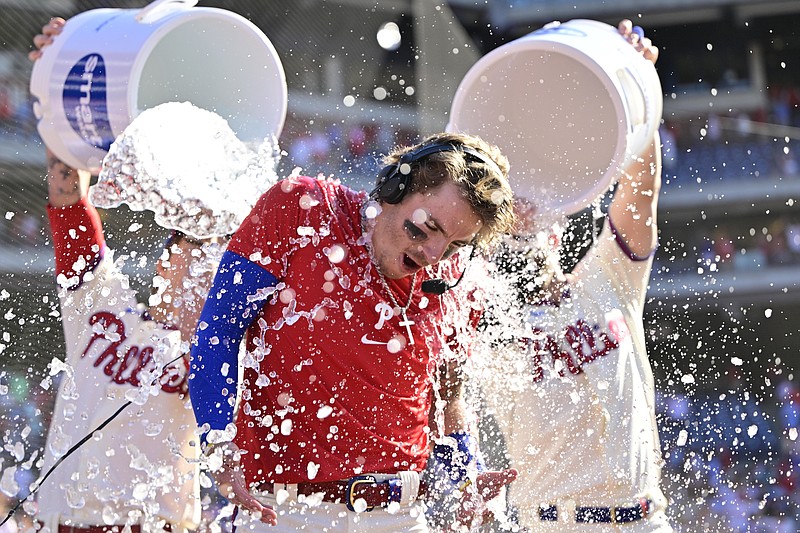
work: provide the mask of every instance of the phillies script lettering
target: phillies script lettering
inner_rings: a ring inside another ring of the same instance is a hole
[[[593,327],[584,319],[577,320],[575,324],[568,326],[558,335],[547,334],[544,330],[534,327],[532,337],[522,339],[523,346],[528,348],[533,364],[532,377],[535,382],[541,381],[544,377],[543,366],[543,360],[548,354],[555,367],[557,361],[561,361],[558,370],[559,375],[563,377],[566,370],[575,375],[582,373],[582,366],[606,355],[612,350],[617,349],[621,341],[629,336],[629,332],[623,318],[621,316],[612,318],[609,322],[610,335],[597,325]]]
[[[156,366],[153,360],[154,346],[138,346],[126,344],[127,336],[124,322],[120,318],[109,312],[97,312],[88,319],[93,333],[81,357],[97,354],[93,367],[102,367],[104,372],[113,382],[121,385],[128,384],[137,387],[141,385],[139,378],[140,373],[145,370],[151,370]],[[167,393],[185,393],[187,389],[187,374],[184,361],[180,361],[175,365],[169,368],[161,379],[161,389]]]

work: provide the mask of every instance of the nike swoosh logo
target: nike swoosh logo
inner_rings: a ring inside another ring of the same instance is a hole
[[[386,345],[389,343],[385,342],[375,341],[368,338],[366,334],[364,334],[361,339],[362,344],[375,345]]]

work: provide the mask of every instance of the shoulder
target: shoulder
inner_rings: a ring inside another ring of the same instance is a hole
[[[337,181],[324,178],[314,178],[297,175],[292,175],[277,183],[261,196],[249,215],[244,219],[227,248],[247,257],[250,252],[250,245],[242,247],[243,242],[255,243],[265,241],[274,245],[278,242],[289,242],[298,236],[302,228],[309,228],[311,232],[323,231],[319,228],[326,228],[325,233],[331,228],[336,227],[349,232],[358,227],[360,209],[365,193],[358,193],[342,185]]]
[[[292,175],[280,181],[263,195],[261,201],[286,206],[296,207],[303,210],[310,210],[320,206],[327,207],[339,206],[349,208],[355,205],[360,206],[367,193],[353,190],[342,184],[337,180],[321,177],[314,178],[300,175]]]

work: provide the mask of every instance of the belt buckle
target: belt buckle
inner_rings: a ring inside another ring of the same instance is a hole
[[[377,482],[376,477],[371,475],[359,475],[349,479],[345,492],[347,509],[353,512],[357,512],[354,506],[354,494],[355,490],[359,485],[368,484],[376,484]],[[372,511],[375,507],[367,504],[366,512]]]

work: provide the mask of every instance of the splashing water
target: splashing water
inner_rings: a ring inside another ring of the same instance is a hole
[[[54,435],[49,442],[49,451],[54,457],[59,458],[65,455],[73,443],[72,438],[63,432],[61,426],[56,426],[49,429]]]
[[[90,190],[91,201],[98,207],[113,208],[125,203],[135,211],[150,210],[154,212],[156,222],[165,228],[178,230],[197,238],[229,235],[236,229],[262,192],[278,181],[274,167],[280,155],[275,139],[266,139],[255,150],[239,140],[222,117],[187,103],[170,102],[144,111],[131,123],[112,145],[103,162],[98,181]]]
[[[18,483],[17,483],[15,478],[17,470],[17,466],[10,466],[4,470],[2,477],[0,477],[0,492],[12,497],[16,495],[19,489]]]
[[[72,487],[67,487],[65,491],[65,496],[68,504],[70,508],[75,509],[81,509],[85,507],[85,499],[80,493]]]

